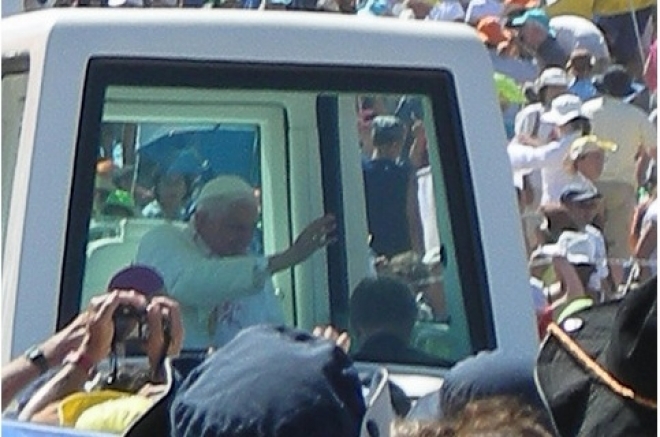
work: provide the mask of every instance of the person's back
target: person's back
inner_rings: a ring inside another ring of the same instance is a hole
[[[583,108],[584,113],[591,119],[593,133],[599,137],[604,138],[617,144],[618,148],[616,152],[609,155],[606,161],[601,180],[614,180],[628,183],[634,186],[637,184],[635,177],[635,156],[640,146],[649,146],[657,143],[657,134],[652,124],[648,119],[648,115],[637,107],[620,99],[609,96],[602,96],[584,103]]]
[[[397,254],[411,249],[410,226],[408,215],[410,185],[412,181],[412,171],[409,165],[399,160],[404,140],[404,127],[402,123],[397,117],[389,116],[379,116],[373,119],[372,135],[375,148],[374,159],[366,160],[362,163],[369,232],[372,238],[371,246],[376,254],[391,257]]]

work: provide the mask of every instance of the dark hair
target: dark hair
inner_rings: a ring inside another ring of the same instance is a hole
[[[585,117],[578,117],[565,124],[570,127],[576,131],[580,131],[582,136],[591,134],[592,127],[589,119]]]
[[[417,313],[417,306],[411,290],[403,281],[391,276],[380,276],[376,278],[365,278],[355,288],[350,300],[350,322],[353,329],[386,327],[391,326],[411,329],[415,321]]]
[[[393,437],[471,437],[478,436],[501,437],[517,436],[532,437],[552,437],[552,433],[544,423],[540,411],[512,396],[495,396],[471,401],[455,415],[444,420],[433,422],[425,422],[403,421],[394,425]]]
[[[165,172],[157,171],[153,177],[153,184],[154,196],[156,200],[160,201],[160,191],[159,186],[161,181],[167,176],[173,175],[177,173],[169,174]],[[187,199],[192,193],[193,180],[191,176],[182,173],[178,175],[180,175],[183,179],[186,186],[185,194],[183,199]]]

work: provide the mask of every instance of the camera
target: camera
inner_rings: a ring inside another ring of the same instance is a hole
[[[148,325],[146,308],[138,308],[128,305],[120,305],[115,311],[113,315],[114,329],[113,344],[123,343],[135,332],[137,332],[136,339],[142,341],[146,340],[148,335]]]

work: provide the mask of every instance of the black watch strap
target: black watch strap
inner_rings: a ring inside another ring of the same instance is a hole
[[[41,374],[46,373],[49,369],[49,365],[47,360],[42,350],[37,346],[33,346],[25,352],[25,357],[34,365],[39,369]]]

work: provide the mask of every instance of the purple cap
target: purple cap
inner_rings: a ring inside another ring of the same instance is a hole
[[[148,297],[151,297],[164,289],[164,281],[160,274],[152,268],[144,265],[132,265],[119,271],[113,276],[108,285],[108,292],[115,289],[134,290]]]

